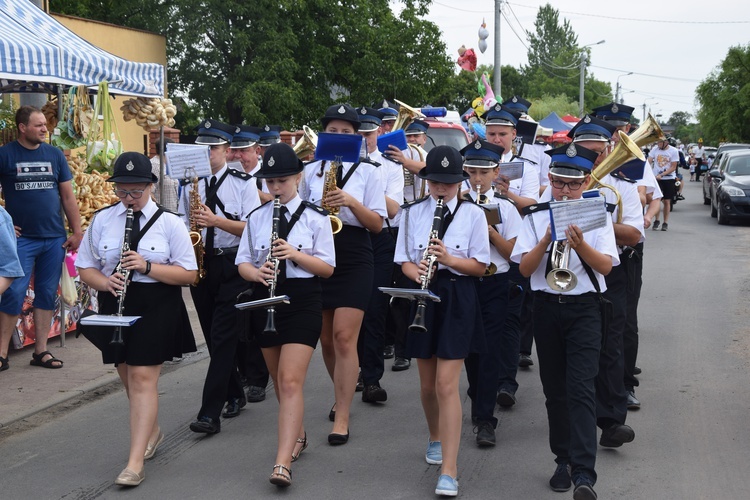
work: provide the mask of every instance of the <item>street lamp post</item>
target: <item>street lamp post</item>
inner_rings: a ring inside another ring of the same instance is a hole
[[[587,52],[584,50],[582,50],[580,57],[580,71],[579,94],[579,117],[583,119],[584,113],[584,94],[585,72],[586,67],[587,63]],[[599,40],[601,41],[592,44],[584,45],[581,49],[591,46],[598,45],[605,43],[605,40]]]
[[[648,100],[655,99],[655,97],[647,97],[644,101],[642,105],[642,121],[645,121],[646,117],[646,103]],[[658,103],[654,103],[654,105],[659,103],[657,102]],[[650,108],[649,111],[650,113]]]
[[[633,72],[630,72],[619,75],[616,80],[616,84],[615,103],[619,102],[618,99],[620,95],[620,89],[619,78],[623,76],[629,76],[633,74]]]

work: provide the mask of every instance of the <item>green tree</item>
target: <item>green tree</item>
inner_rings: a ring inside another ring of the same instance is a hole
[[[715,70],[704,80],[700,83],[696,90],[697,99],[700,105],[698,116],[704,135],[704,141],[708,143],[716,143],[720,141],[741,142],[750,142],[750,45],[730,47],[726,56]]]
[[[576,52],[578,43],[576,35],[567,19],[560,25],[559,12],[549,3],[539,8],[534,24],[535,32],[527,31],[527,36],[529,40],[528,63],[530,67],[538,67],[546,62],[553,61],[563,52]]]
[[[554,95],[546,94],[539,98],[535,98],[531,100],[532,104],[530,111],[530,116],[538,122],[553,112],[557,113],[561,117],[568,114],[576,116],[579,110],[577,102],[571,101],[563,94]]]
[[[682,126],[687,126],[692,115],[689,113],[682,111],[677,111],[672,113],[668,121],[669,124],[673,126],[677,129]]]

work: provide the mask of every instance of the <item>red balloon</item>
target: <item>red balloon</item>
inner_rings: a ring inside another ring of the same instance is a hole
[[[477,58],[475,53],[473,49],[468,49],[458,58],[457,63],[461,68],[467,71],[474,72],[477,67]]]

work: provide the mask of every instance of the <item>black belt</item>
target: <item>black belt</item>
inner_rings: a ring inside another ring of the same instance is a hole
[[[232,255],[236,254],[238,250],[238,246],[233,246],[235,247],[216,248],[212,251],[214,256],[228,255]]]
[[[598,295],[594,292],[589,292],[579,295],[571,295],[555,294],[539,291],[534,294],[535,299],[539,299],[544,301],[564,304],[565,303],[589,303],[591,304],[598,303]]]

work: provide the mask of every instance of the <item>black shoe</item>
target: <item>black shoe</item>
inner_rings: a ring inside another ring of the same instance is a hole
[[[334,422],[335,420],[336,411],[335,408],[336,404],[334,402],[334,404],[329,412],[328,417],[331,422]]]
[[[220,422],[212,418],[203,416],[198,418],[198,419],[190,424],[190,430],[197,433],[216,434],[220,432],[221,428]]]
[[[491,422],[484,421],[479,421],[474,430],[476,434],[476,441],[478,446],[483,447],[495,446],[496,443],[495,430]]]
[[[496,401],[498,405],[504,408],[510,408],[516,403],[516,399],[515,395],[506,389],[503,389],[498,392],[497,396]]]
[[[668,223],[666,222],[664,223],[663,224],[661,228],[661,231],[668,231]]]
[[[333,446],[346,444],[349,438],[349,434],[348,430],[346,434],[342,434],[330,433],[328,436],[328,443]]]
[[[250,386],[247,392],[247,401],[252,403],[257,402],[261,402],[265,400],[266,396],[266,392],[265,388],[257,386]]]
[[[640,375],[642,372],[641,368],[635,366],[633,372],[634,375]]]
[[[534,363],[530,355],[524,354],[520,354],[519,359],[518,366],[524,368],[530,367],[530,366],[534,365]]]
[[[630,410],[639,410],[641,405],[640,401],[636,398],[633,390],[629,390],[631,391],[628,391],[627,402],[627,409]]]
[[[597,500],[597,495],[593,488],[593,485],[589,479],[584,477],[576,480],[576,484],[573,496],[574,500]]]
[[[395,345],[386,345],[383,352],[383,358],[386,359],[390,359],[394,358],[395,354]]]
[[[599,443],[601,446],[606,447],[614,448],[622,446],[622,444],[631,442],[634,440],[635,434],[632,428],[628,425],[616,423],[605,429],[603,429]]]
[[[410,366],[410,359],[400,357],[396,357],[392,366],[392,371],[401,371],[408,370]]]
[[[572,487],[569,465],[566,463],[557,464],[555,472],[549,481],[550,486],[553,491],[560,492],[568,491]]]
[[[232,418],[237,417],[240,413],[241,409],[246,406],[246,399],[243,393],[243,397],[239,398],[232,398],[228,401],[222,414],[222,417],[227,418]]]
[[[364,389],[364,385],[361,372],[360,372],[358,376],[357,383],[355,389],[356,392],[362,392]]]
[[[380,385],[376,383],[377,384],[370,384],[365,387],[362,393],[362,401],[370,403],[383,402],[387,401],[387,392]]]

